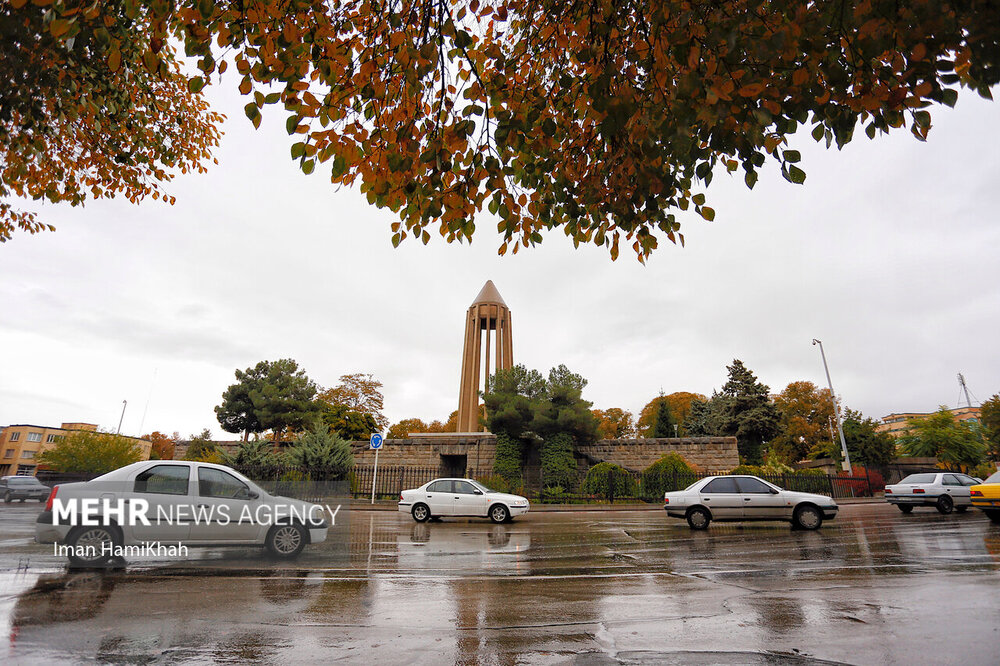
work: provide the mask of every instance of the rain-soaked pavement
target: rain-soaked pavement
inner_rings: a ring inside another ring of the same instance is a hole
[[[37,505],[0,506],[0,618],[10,637],[0,649],[0,663],[102,662],[121,663],[202,663],[547,664],[729,664],[798,664],[834,662],[856,664],[998,663],[1000,652],[1000,529],[977,511],[945,516],[921,509],[906,517],[887,505],[848,505],[818,532],[793,531],[783,523],[713,524],[707,532],[691,532],[686,524],[655,511],[532,513],[507,526],[463,520],[421,524],[394,512],[352,511],[347,534],[309,549],[291,566],[262,559],[257,551],[237,549],[192,550],[193,562],[147,561],[110,572],[70,572],[49,547],[32,543]]]

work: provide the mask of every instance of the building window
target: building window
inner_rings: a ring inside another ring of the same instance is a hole
[[[42,438],[41,433],[29,432],[27,435],[27,442],[41,442]]]
[[[19,440],[20,432],[12,432],[9,439],[10,442],[14,442]]]
[[[17,470],[16,475],[21,476],[30,476],[34,474],[35,466],[31,465],[19,464]]]
[[[13,456],[15,449],[7,449],[5,453],[4,458],[13,458]]]
[[[38,451],[30,450],[23,450],[20,457],[22,459],[32,459]]]

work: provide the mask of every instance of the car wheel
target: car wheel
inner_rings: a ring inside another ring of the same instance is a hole
[[[954,504],[952,498],[946,495],[939,496],[935,506],[938,511],[942,514],[949,514],[953,512]]]
[[[268,551],[277,558],[290,559],[297,557],[303,549],[307,540],[305,530],[300,524],[292,523],[293,524],[276,525],[271,528],[266,537],[265,544]]]
[[[411,514],[415,521],[423,523],[432,517],[428,506],[419,502],[413,506],[411,510]]]
[[[490,508],[489,513],[490,519],[495,523],[501,523],[505,522],[509,519],[510,515],[509,511],[506,506],[499,504],[495,504]]]
[[[964,513],[968,510],[969,506],[965,505],[961,505],[963,506],[957,506],[955,507],[955,511],[959,513]]]
[[[12,497],[9,491],[4,494],[4,498],[3,498],[5,503],[11,503],[12,501]]]
[[[897,506],[900,511],[905,514],[910,514],[913,510],[913,505],[898,504]]]
[[[695,507],[688,511],[686,518],[691,529],[698,530],[706,530],[711,521],[711,517],[706,509],[699,507]]]
[[[801,529],[810,530],[816,530],[822,525],[823,517],[819,509],[813,505],[808,504],[800,505],[795,511],[793,517],[793,525]]]
[[[19,501],[20,503],[24,503],[25,502],[25,498],[20,498]]]
[[[43,497],[39,497],[38,500],[39,503],[45,503],[47,498]]]
[[[118,531],[114,528],[107,526],[82,526],[74,529],[67,537],[66,544],[71,547],[67,557],[71,565],[75,567],[87,568],[105,566],[111,559],[120,542]]]
[[[1000,523],[1000,510],[997,510],[984,510],[985,515],[994,523]]]

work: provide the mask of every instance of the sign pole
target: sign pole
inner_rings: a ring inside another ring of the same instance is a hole
[[[371,502],[372,506],[374,504],[375,492],[377,476],[378,462],[379,448],[376,448],[373,476]]]
[[[378,433],[373,433],[370,438],[370,448],[375,450],[375,460],[373,474],[371,497],[371,504],[374,504],[378,464],[378,457],[383,441],[382,435]]]

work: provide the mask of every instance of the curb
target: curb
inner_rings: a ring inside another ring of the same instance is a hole
[[[623,504],[550,504],[530,503],[530,513],[565,512],[649,511],[664,511],[661,503]],[[349,507],[351,511],[399,511],[396,502],[378,501],[374,504],[363,500],[351,500]],[[839,506],[863,504],[882,504],[885,500],[881,497],[870,497],[866,498],[843,498],[835,500]]]

